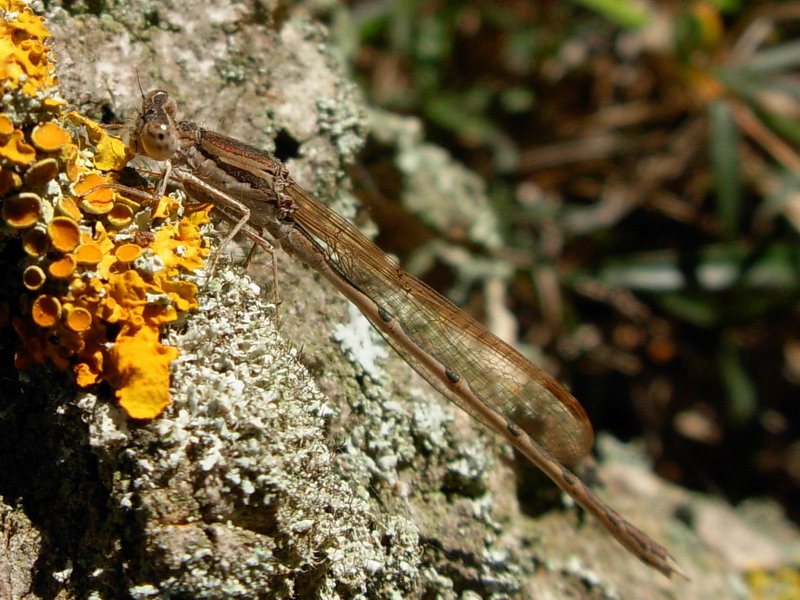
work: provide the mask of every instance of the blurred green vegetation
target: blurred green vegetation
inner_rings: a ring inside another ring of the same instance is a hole
[[[330,15],[332,25],[372,106],[422,118],[427,137],[485,179],[504,245],[490,249],[458,228],[397,216],[379,197],[395,202],[402,183],[391,178],[391,150],[375,140],[365,154],[364,198],[391,244],[386,249],[406,259],[418,256],[432,239],[508,265],[499,302],[474,278],[463,300],[479,317],[490,314],[492,301],[512,310],[520,344],[541,347],[559,363],[553,371],[570,384],[598,428],[609,428],[621,437],[642,436],[661,473],[693,488],[724,491],[734,500],[757,494],[773,494],[800,519],[800,314],[800,154],[800,2],[740,2],[733,0],[646,3],[621,0],[530,1],[450,0],[352,0],[347,13]],[[458,268],[438,260],[438,254],[416,273],[447,295],[459,279]]]

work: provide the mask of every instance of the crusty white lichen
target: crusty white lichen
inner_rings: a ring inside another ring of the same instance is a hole
[[[161,595],[190,594],[196,598],[295,597],[307,592],[319,598],[382,597],[403,597],[417,588],[419,547],[415,526],[401,517],[383,517],[341,478],[327,439],[326,427],[333,410],[296,359],[296,353],[270,325],[274,309],[258,293],[258,289],[240,273],[223,267],[203,290],[201,310],[169,334],[167,342],[182,348],[173,370],[173,402],[163,417],[132,433],[123,422],[108,415],[109,409],[95,411],[96,419],[89,423],[94,447],[124,445],[122,467],[112,495],[121,509],[136,511],[143,526],[143,553],[139,558],[140,568],[149,575],[147,582],[137,581],[130,593],[145,599],[153,588]]]

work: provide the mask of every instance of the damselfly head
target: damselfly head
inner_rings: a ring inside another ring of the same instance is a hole
[[[174,120],[177,110],[177,106],[173,98],[165,90],[154,90],[144,95],[141,113],[131,135],[131,146],[136,153],[145,155],[157,161],[162,161],[170,159],[178,149],[179,141],[175,126]]]
[[[170,94],[166,90],[157,89],[149,92],[143,97],[142,112],[145,120],[153,118],[165,117],[173,121],[177,112],[177,104]]]

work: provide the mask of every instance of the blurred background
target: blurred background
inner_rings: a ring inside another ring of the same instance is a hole
[[[357,193],[380,228],[378,244],[398,257],[408,269],[519,346],[572,389],[588,411],[595,427],[623,439],[642,438],[659,474],[688,488],[719,494],[734,502],[757,495],[777,499],[796,522],[800,517],[800,337],[798,303],[800,296],[800,74],[800,2],[575,0],[571,2],[366,0],[333,7],[324,2],[311,3],[327,22],[372,106],[370,143],[352,173]]]

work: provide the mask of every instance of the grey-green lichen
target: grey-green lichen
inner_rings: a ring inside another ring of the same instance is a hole
[[[123,421],[110,417],[88,421],[93,446],[111,456],[110,446],[118,450],[122,476],[115,481],[112,497],[122,511],[135,511],[142,526],[142,553],[136,560],[140,578],[129,591],[137,598],[162,597],[189,594],[194,598],[403,597],[413,593],[418,584],[419,546],[415,527],[404,518],[382,516],[338,475],[336,461],[328,443],[326,428],[334,411],[297,360],[297,351],[283,341],[269,323],[274,310],[242,274],[223,267],[203,290],[201,310],[169,334],[166,342],[182,349],[173,369],[173,403],[162,417],[132,433]],[[87,396],[81,402],[88,414],[109,415]]]

